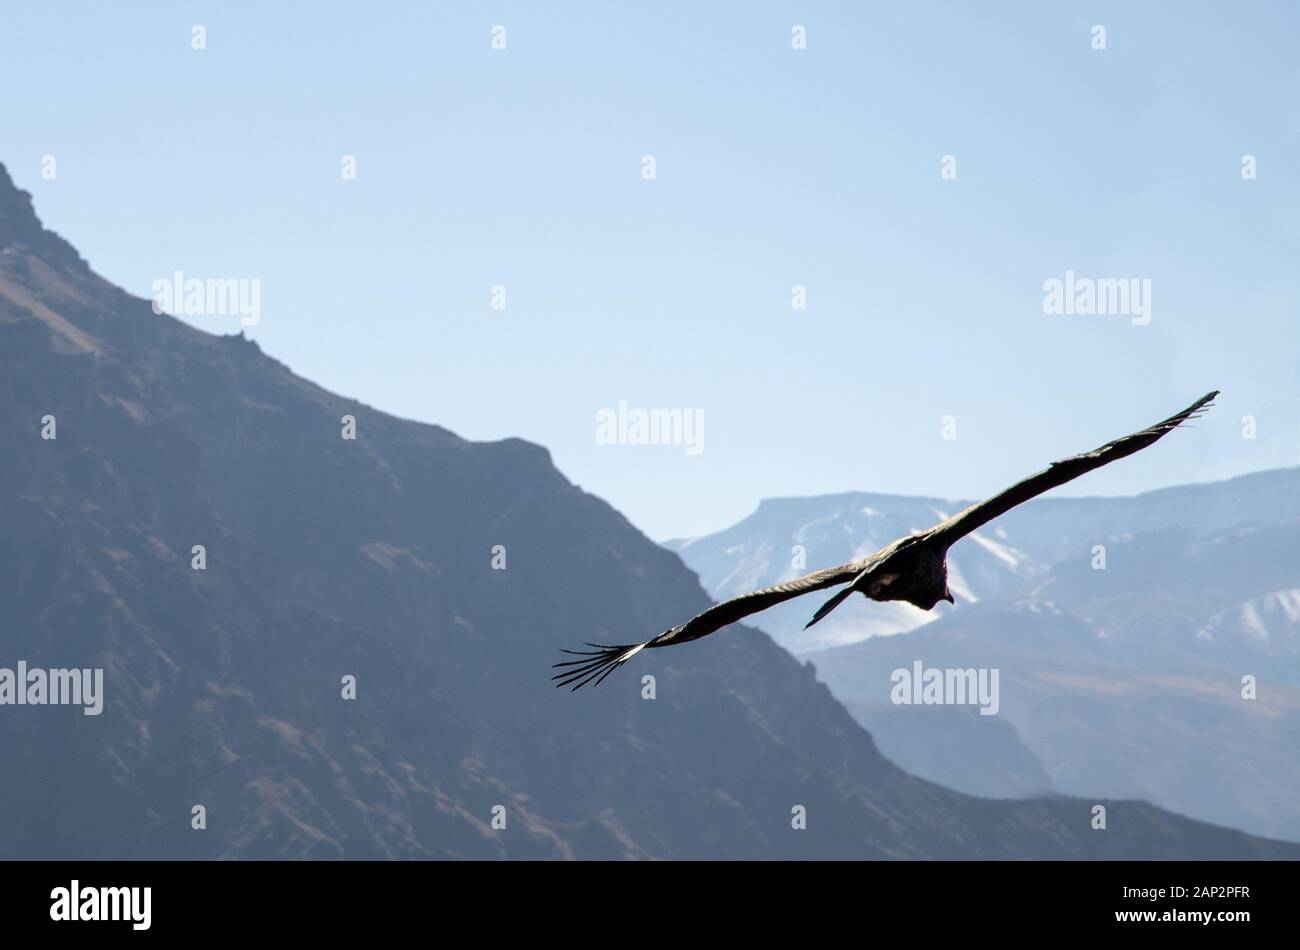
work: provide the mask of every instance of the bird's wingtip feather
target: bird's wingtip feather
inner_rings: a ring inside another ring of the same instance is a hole
[[[569,686],[573,692],[585,685],[599,685],[608,675],[621,666],[647,645],[645,644],[601,645],[589,643],[585,645],[601,648],[593,652],[561,650],[562,653],[583,657],[583,659],[558,662],[551,666],[561,671],[550,679],[555,682],[556,688]]]

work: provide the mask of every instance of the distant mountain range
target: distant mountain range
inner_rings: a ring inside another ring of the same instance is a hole
[[[800,630],[815,604],[793,602],[753,618],[756,624],[815,665],[820,677],[872,733],[887,756],[919,775],[977,794],[1026,795],[1048,788],[1069,794],[1141,797],[1181,813],[1300,841],[1300,604],[1300,469],[1266,471],[1220,483],[1182,486],[1127,498],[1042,498],[1017,509],[954,547],[950,559],[956,604],[930,613],[853,598],[853,610],[825,632]],[[855,493],[835,496],[765,501],[751,517],[716,535],[672,544],[717,599],[803,573],[789,562],[798,544],[810,569],[841,562],[961,508],[968,502]],[[969,717],[964,709],[894,705],[889,698],[891,672],[920,660],[927,666],[996,668],[1001,670],[1002,709],[995,717]],[[1241,698],[1246,675],[1257,681],[1257,699]]]
[[[0,666],[103,668],[103,714],[56,706],[0,706],[0,857],[1001,858],[1300,857],[1300,848],[1173,815],[1141,801],[1050,796],[1027,802],[972,798],[908,774],[881,755],[870,737],[804,666],[760,632],[742,626],[694,645],[647,654],[595,691],[554,691],[547,680],[558,646],[652,634],[706,607],[710,598],[676,556],[649,541],[612,508],[563,479],[544,449],[518,440],[470,443],[439,427],[396,419],[299,378],[244,337],[209,335],[162,314],[94,274],[69,244],[41,227],[25,194],[0,170],[0,618]],[[1107,829],[1092,827],[1096,804],[1107,805]],[[655,699],[643,699],[643,676],[655,676]],[[356,438],[342,438],[350,415]]]

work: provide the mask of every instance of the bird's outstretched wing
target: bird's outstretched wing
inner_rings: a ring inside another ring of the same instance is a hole
[[[1184,410],[1143,430],[1112,441],[1094,450],[1052,464],[1047,468],[1021,481],[988,500],[971,506],[924,533],[927,539],[946,548],[991,520],[1044,492],[1068,482],[1088,472],[1134,453],[1153,444],[1169,432],[1209,407],[1220,392],[1212,391]]]
[[[569,686],[575,690],[589,683],[598,683],[642,649],[674,645],[703,637],[747,616],[806,593],[855,581],[870,571],[887,569],[885,562],[903,546],[925,542],[947,547],[984,524],[1029,499],[1102,466],[1145,448],[1210,405],[1219,392],[1214,391],[1179,413],[1144,430],[1113,441],[1093,451],[1059,461],[988,500],[972,506],[923,533],[900,539],[862,560],[816,572],[717,604],[685,623],[642,643],[614,645],[589,644],[591,651],[562,651],[577,658],[554,664],[561,671],[552,678],[558,686]],[[855,584],[838,595],[820,609],[812,622],[820,619],[859,586]]]
[[[713,606],[681,625],[671,628],[644,643],[616,645],[589,644],[591,651],[561,651],[577,658],[553,665],[561,671],[553,678],[557,686],[570,686],[575,690],[590,682],[596,684],[642,649],[674,645],[703,637],[755,613],[800,595],[851,581],[861,573],[879,555],[872,555],[866,559],[817,571],[793,580],[739,596]]]

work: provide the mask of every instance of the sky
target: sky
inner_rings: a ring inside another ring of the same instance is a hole
[[[750,513],[761,498],[858,490],[977,499],[1057,459],[1169,416],[1212,388],[1224,390],[1217,409],[1191,429],[1060,490],[1062,494],[1125,494],[1300,462],[1300,59],[1294,55],[1300,7],[1287,3],[653,3],[244,3],[215,2],[7,5],[0,29],[1,162],[33,197],[43,222],[69,239],[102,275],[143,298],[171,274],[259,281],[260,321],[204,314],[179,317],[212,333],[244,332],[298,374],[382,410],[482,441],[517,436],[548,446],[560,471],[658,540],[715,532]],[[1067,275],[1150,287],[1146,314],[1046,313],[1044,285]],[[636,445],[636,432],[600,425],[619,409],[676,410],[695,425],[674,445]]]

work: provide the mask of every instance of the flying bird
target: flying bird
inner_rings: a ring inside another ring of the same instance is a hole
[[[1212,391],[1182,411],[1143,430],[1114,440],[1092,451],[1058,461],[987,500],[971,506],[927,530],[898,539],[861,560],[820,570],[790,581],[742,595],[713,606],[697,616],[642,643],[614,645],[588,643],[590,651],[561,651],[578,658],[554,664],[556,686],[570,686],[574,690],[590,683],[597,684],[643,649],[673,646],[707,636],[750,615],[809,592],[845,585],[819,608],[804,629],[817,623],[856,591],[875,601],[905,601],[924,610],[932,610],[940,600],[954,603],[947,584],[946,554],[953,544],[1014,507],[1086,473],[1144,449],[1211,406],[1219,391]]]

